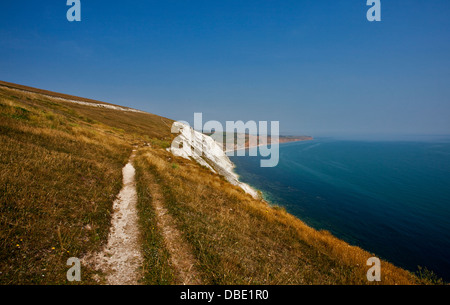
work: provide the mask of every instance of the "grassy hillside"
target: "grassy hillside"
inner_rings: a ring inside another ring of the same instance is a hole
[[[366,284],[367,259],[373,255],[359,248],[351,246],[325,232],[316,231],[283,210],[252,198],[220,177],[191,161],[174,157],[166,150],[173,136],[170,131],[171,120],[151,114],[119,111],[65,102],[50,96],[100,103],[93,101],[0,82],[0,284],[66,284],[67,257],[80,257],[99,250],[106,242],[111,219],[112,204],[122,185],[121,171],[130,156],[133,146],[139,145],[135,160],[142,249],[144,255],[143,284],[178,284],[176,267],[171,263],[170,256],[153,207],[154,190],[151,186],[157,183],[162,191],[164,204],[195,257],[195,268],[204,284]],[[401,284],[430,283],[429,279],[420,279],[403,270],[383,261],[382,266],[382,284]],[[95,272],[87,266],[83,266],[83,284],[95,283],[93,277]]]
[[[0,86],[0,280],[1,284],[44,283],[65,283],[66,263],[68,257],[80,257],[99,248],[106,240],[109,228],[112,203],[122,186],[122,168],[129,158],[133,144],[155,143],[167,146],[171,137],[169,128],[161,120],[170,121],[154,115],[139,113],[123,112],[62,102],[40,94],[23,92]],[[90,270],[84,269],[83,280],[90,282]]]

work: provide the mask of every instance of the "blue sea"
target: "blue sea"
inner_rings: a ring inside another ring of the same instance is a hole
[[[236,170],[242,181],[262,191],[266,201],[285,207],[288,211],[316,229],[323,229],[353,245],[359,246],[396,265],[415,272],[418,266],[426,267],[445,280],[450,282],[450,141],[444,138],[412,140],[372,141],[323,138],[310,141],[280,144],[280,164],[274,168],[260,168],[260,157],[230,157],[236,165]]]

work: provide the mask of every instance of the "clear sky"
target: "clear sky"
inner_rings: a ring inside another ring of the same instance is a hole
[[[366,18],[366,0],[319,0],[267,1],[224,0],[94,1],[82,0],[82,22],[68,23],[66,0],[26,0],[22,1],[2,1],[0,5],[0,80],[91,98],[144,110],[174,119],[192,121],[194,112],[203,112],[204,120],[280,120],[280,129],[286,133],[318,136],[345,134],[450,134],[450,0],[382,0],[382,21],[370,23]]]

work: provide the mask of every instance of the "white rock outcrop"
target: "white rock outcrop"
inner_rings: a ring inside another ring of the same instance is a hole
[[[259,198],[258,192],[246,184],[239,181],[238,176],[233,170],[235,166],[228,157],[224,151],[221,145],[212,138],[197,131],[187,125],[180,122],[174,122],[172,128],[172,133],[177,134],[178,135],[173,142],[171,148],[168,149],[173,155],[194,160],[200,164],[210,169],[210,170],[223,176],[232,184],[240,187],[254,198]]]

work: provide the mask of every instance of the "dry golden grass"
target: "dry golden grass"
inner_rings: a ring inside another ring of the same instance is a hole
[[[165,143],[164,138],[171,138],[169,128],[160,123],[162,118],[152,115],[107,111],[103,109],[63,102],[35,93],[28,93],[0,86],[0,284],[59,284],[66,283],[66,262],[69,257],[81,257],[88,252],[98,250],[106,240],[110,224],[112,203],[122,186],[122,168],[129,158],[133,143],[156,142]],[[84,265],[82,272],[84,284],[91,283],[92,272]]]

